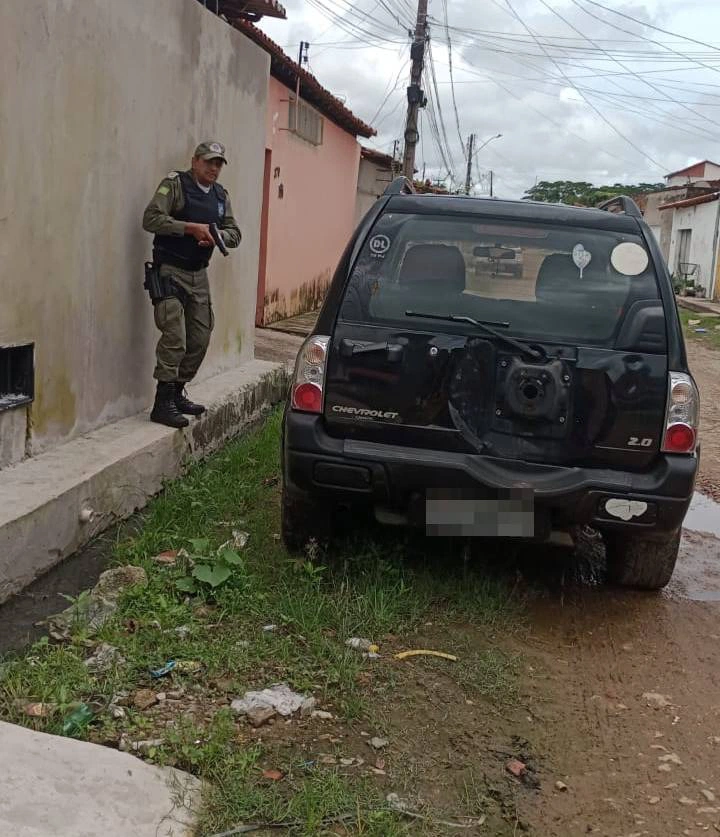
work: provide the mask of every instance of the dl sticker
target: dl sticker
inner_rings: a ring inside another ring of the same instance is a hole
[[[369,241],[369,247],[372,255],[377,258],[384,258],[390,248],[391,244],[390,238],[385,235],[376,235]]]

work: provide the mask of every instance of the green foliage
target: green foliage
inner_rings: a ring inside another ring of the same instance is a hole
[[[228,581],[236,570],[244,566],[243,558],[234,550],[223,545],[214,552],[210,551],[210,540],[206,538],[189,539],[193,552],[189,554],[188,563],[191,568],[190,573],[180,577],[176,580],[175,585],[179,591],[194,594],[203,589],[213,590]]]
[[[617,183],[611,186],[607,185],[597,187],[588,182],[560,181],[541,181],[526,191],[524,199],[543,202],[585,206],[596,206],[604,201],[620,195],[633,196],[657,191],[664,188],[666,184],[655,184],[643,183],[636,185],[630,185]]]

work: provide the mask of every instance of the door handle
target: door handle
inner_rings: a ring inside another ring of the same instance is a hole
[[[401,361],[404,353],[404,346],[401,344],[390,343],[386,342],[382,343],[359,343],[343,338],[340,344],[340,354],[344,357],[351,357],[355,355],[382,352],[386,352],[388,362],[396,363]]]

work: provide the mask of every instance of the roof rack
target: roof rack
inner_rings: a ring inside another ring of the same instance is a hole
[[[596,208],[602,210],[612,212],[618,214],[624,214],[639,218],[643,216],[638,206],[631,197],[620,195],[612,198],[598,205]]]
[[[410,180],[404,176],[398,176],[390,183],[383,193],[385,196],[403,194],[414,194],[415,190]]]

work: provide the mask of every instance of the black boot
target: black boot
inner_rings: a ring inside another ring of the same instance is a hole
[[[175,384],[171,382],[162,382],[158,381],[155,402],[150,417],[152,421],[161,424],[174,428],[182,428],[189,425],[188,419],[179,411],[175,401]]]
[[[202,414],[206,411],[206,406],[192,402],[187,396],[185,389],[185,383],[181,382],[175,382],[175,404],[180,413],[194,416],[198,416]]]

